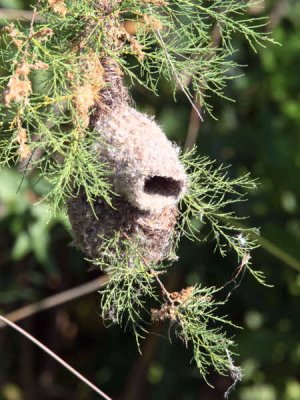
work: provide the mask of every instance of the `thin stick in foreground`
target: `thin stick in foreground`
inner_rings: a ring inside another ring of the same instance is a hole
[[[29,22],[32,20],[33,12],[30,10],[24,10],[6,9],[5,8],[0,10],[0,19],[3,20],[9,21],[12,20],[19,20]]]
[[[32,316],[38,313],[66,303],[95,292],[107,283],[108,279],[107,275],[104,275],[99,278],[97,278],[91,281],[76,287],[51,296],[37,302],[20,308],[4,316],[11,321],[16,322]],[[0,329],[6,326],[6,325],[0,322]]]
[[[27,332],[3,316],[0,315],[0,320],[25,337],[55,360],[65,368],[68,370],[75,376],[89,387],[96,393],[104,399],[107,400],[112,400],[111,398],[98,388],[86,378],[77,371],[53,352],[39,341]]]

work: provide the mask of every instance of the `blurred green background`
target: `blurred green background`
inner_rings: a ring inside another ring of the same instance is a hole
[[[241,65],[248,65],[244,76],[232,82],[225,93],[236,102],[211,98],[218,121],[207,116],[200,126],[197,141],[199,152],[231,167],[230,174],[236,176],[248,171],[260,181],[259,189],[250,195],[250,201],[239,206],[238,212],[251,216],[246,224],[261,227],[262,247],[253,254],[253,265],[264,271],[273,288],[264,288],[247,274],[222,311],[244,329],[235,331],[237,360],[244,372],[243,380],[229,398],[233,400],[300,400],[300,390],[300,178],[300,0],[265,0],[264,10],[250,9],[251,14],[270,14],[275,37],[282,45],[259,49],[258,54],[253,53],[242,38],[236,36],[235,45],[238,50],[235,56]],[[134,340],[129,331],[125,333],[117,327],[105,329],[99,316],[99,296],[96,292],[28,318],[19,324],[77,368],[115,399],[130,400],[220,400],[231,382],[229,378],[217,376],[212,372],[210,380],[215,389],[209,388],[199,375],[194,365],[190,364],[191,354],[177,341],[169,345],[166,331],[157,326],[149,327],[151,332],[144,342],[142,356],[138,354]],[[100,274],[97,270],[91,270],[81,253],[71,246],[71,237],[66,219],[63,214],[49,221],[46,203],[35,204],[45,188],[26,177],[17,194],[21,176],[16,170],[2,170],[0,174],[0,310],[5,313],[94,279]],[[81,383],[23,338],[7,328],[0,328],[0,400],[35,400],[96,399],[95,395]],[[213,243],[198,245],[185,241],[181,245],[179,262],[170,270],[167,285],[176,289],[196,281],[208,285],[222,285],[230,279],[236,266],[235,257],[224,259],[213,253]],[[138,87],[133,88],[132,93],[138,107],[156,116],[170,138],[183,144],[189,127],[191,107],[183,95],[179,95],[177,103],[173,103],[170,88],[162,83],[159,98]],[[29,9],[29,2],[21,0],[0,0],[1,8]]]

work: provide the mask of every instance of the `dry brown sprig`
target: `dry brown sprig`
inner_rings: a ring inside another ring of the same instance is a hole
[[[166,304],[165,302],[160,309],[151,309],[151,315],[152,321],[156,322],[159,321],[163,321],[167,319],[169,319],[172,321],[176,321],[177,319],[176,307],[173,305]]]
[[[67,6],[66,8],[65,1],[63,0],[48,0],[48,2],[53,11],[58,14],[62,16],[63,17],[65,17],[68,11]]]
[[[104,70],[96,53],[92,52],[91,52],[86,55],[82,57],[80,62],[81,66],[81,70],[82,70],[87,80],[98,90],[103,87],[105,83],[104,78]]]
[[[145,55],[142,49],[144,48],[140,45],[140,44],[137,39],[131,36],[129,39],[130,44],[133,52],[138,58],[140,60],[142,60],[143,59]]]
[[[180,292],[176,292],[168,293],[167,297],[170,301],[163,304],[160,309],[151,309],[152,321],[163,321],[169,319],[174,322],[179,320],[179,316],[178,307],[187,303],[191,299],[193,298],[195,286],[191,286],[181,290]],[[210,300],[204,296],[203,298],[199,297],[198,301],[205,300]]]
[[[90,124],[89,123],[90,119],[89,112],[91,108],[99,98],[99,92],[105,85],[104,70],[96,54],[92,52],[82,58],[80,63],[80,67],[83,73],[85,82],[76,86],[75,90],[74,99],[76,110],[82,124],[86,127]]]
[[[76,91],[74,97],[75,106],[76,108],[77,114],[84,127],[88,127],[90,119],[89,116],[89,111],[90,109],[94,104],[97,98],[97,95],[94,90],[91,84],[87,83],[83,85],[79,85],[76,89]]]
[[[46,63],[38,60],[38,61],[31,65],[31,69],[34,70],[45,70],[49,68],[49,65]]]
[[[183,289],[179,292],[174,292],[170,293],[170,296],[173,301],[180,304],[184,303],[190,299],[193,295],[194,290],[194,286],[191,286],[184,289]]]
[[[97,3],[97,8],[101,9],[101,12],[102,10],[104,14],[106,14],[112,11],[117,5],[123,1],[124,0],[98,0]]]
[[[38,60],[34,64],[30,64],[26,61],[22,61],[17,68],[14,74],[10,78],[6,88],[3,95],[3,101],[5,106],[9,107],[11,102],[20,102],[24,101],[27,105],[29,101],[29,97],[32,92],[32,85],[29,76],[31,70],[45,70],[49,68],[48,64]]]
[[[142,2],[148,4],[152,4],[156,6],[167,6],[168,4],[168,2],[164,0],[142,0]]]
[[[152,30],[161,30],[163,29],[163,25],[162,25],[161,21],[156,18],[152,16],[146,15],[147,14],[143,15],[143,20],[147,28],[151,29]]]
[[[37,38],[41,40],[48,40],[50,38],[54,35],[54,33],[52,29],[48,27],[46,27],[38,31],[33,33],[30,37],[30,39],[34,37],[35,38]]]
[[[32,92],[32,84],[29,78],[30,70],[44,70],[48,68],[47,64],[38,60],[34,63],[30,63],[26,60],[28,55],[29,40],[34,37],[43,40],[47,40],[53,36],[53,30],[47,27],[43,28],[37,32],[33,32],[33,26],[31,25],[29,37],[26,40],[27,43],[23,52],[23,60],[18,65],[15,71],[10,78],[6,88],[3,94],[3,102],[5,106],[9,107],[11,102],[20,102],[24,101],[25,106],[29,101],[29,97]],[[9,24],[4,30],[11,38],[14,44],[15,44],[19,50],[23,45],[25,41],[20,39],[21,33],[15,26],[14,24]]]
[[[122,24],[116,19],[112,19],[111,22],[108,22],[105,27],[106,29],[105,36],[110,39],[111,44],[114,49],[122,49],[125,43],[129,43],[131,47],[132,51],[140,60],[144,58],[144,54],[142,50],[142,46],[134,36],[138,27],[144,25],[138,22],[134,22],[136,25],[136,30],[132,29],[130,23],[131,21]]]
[[[30,79],[28,78],[29,72],[30,74],[31,65],[24,61],[17,68],[14,74],[10,78],[7,87],[4,92],[3,100],[4,104],[8,107],[12,101],[19,102],[25,101],[23,102],[28,105],[28,98],[32,91],[32,85]]]
[[[27,160],[30,155],[31,152],[29,147],[27,143],[28,142],[27,131],[23,128],[20,126],[18,127],[17,136],[17,142],[19,143],[19,147],[18,151],[20,158],[21,161]]]
[[[111,18],[105,25],[104,30],[105,28],[105,36],[108,40],[111,47],[117,50],[122,48],[124,46],[125,42],[129,40],[130,39],[130,35],[126,30],[119,20],[115,18]]]
[[[13,23],[11,24],[10,24],[4,28],[3,27],[3,32],[7,33],[10,37],[14,45],[20,50],[24,43],[24,40],[20,39],[20,36],[22,36],[21,32],[17,29]]]

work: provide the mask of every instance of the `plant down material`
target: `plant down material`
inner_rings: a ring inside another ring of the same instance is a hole
[[[173,85],[174,93],[182,91],[195,108],[191,96],[196,95],[202,110],[213,113],[208,100],[212,93],[223,97],[227,80],[232,79],[237,65],[233,58],[232,38],[237,34],[243,34],[251,45],[264,45],[272,41],[268,34],[258,31],[265,23],[264,19],[243,17],[250,3],[246,0],[176,1],[154,0],[39,0],[31,24],[9,25],[3,31],[2,39],[7,45],[2,52],[5,73],[0,77],[3,99],[0,110],[3,119],[0,140],[0,166],[22,162],[26,173],[37,174],[49,184],[48,200],[54,213],[60,206],[67,207],[76,243],[94,263],[107,272],[111,280],[102,292],[102,316],[106,321],[132,327],[138,343],[146,331],[144,320],[150,314],[153,320],[168,321],[185,345],[192,348],[196,363],[204,378],[211,364],[221,374],[230,373],[235,380],[238,375],[232,361],[232,341],[228,339],[221,326],[216,328],[215,323],[229,323],[226,319],[215,316],[215,305],[223,303],[214,300],[218,290],[196,286],[172,294],[167,291],[160,277],[169,266],[162,262],[176,258],[175,251],[181,236],[200,240],[199,223],[210,225],[213,238],[223,257],[229,250],[235,250],[239,261],[238,274],[247,268],[262,283],[263,275],[251,269],[251,252],[257,245],[253,237],[255,230],[237,228],[237,217],[230,207],[243,198],[243,191],[254,188],[256,184],[247,176],[231,180],[224,168],[214,168],[209,159],[196,157],[195,151],[184,155],[166,137],[154,120],[135,110],[124,82],[125,77],[157,93],[160,79],[165,79]],[[218,29],[222,43],[217,49],[212,45],[211,32]],[[151,312],[147,309],[147,299],[157,304]],[[41,17],[39,25],[34,20],[37,11]]]
[[[143,211],[148,211],[152,213],[161,212],[165,207],[176,205],[186,192],[187,178],[183,166],[179,160],[179,149],[172,144],[154,121],[130,107],[123,105],[112,113],[99,118],[95,123],[95,127],[100,133],[102,140],[98,145],[97,150],[101,156],[109,165],[113,173],[113,189],[135,207]]]
[[[98,93],[98,100],[95,111],[92,117],[92,124],[99,137],[95,142],[93,150],[97,156],[101,165],[106,165],[110,172],[109,181],[115,194],[111,206],[101,199],[96,199],[95,203],[91,206],[82,191],[78,196],[72,196],[68,201],[68,212],[77,245],[92,259],[98,259],[102,257],[103,243],[118,234],[120,238],[130,237],[134,240],[138,240],[143,247],[145,260],[158,262],[169,256],[178,215],[177,205],[184,195],[187,184],[187,179],[184,167],[179,158],[179,149],[169,141],[154,120],[139,112],[129,105],[130,100],[127,92],[123,85],[121,73],[112,60],[105,59],[103,66],[103,77],[109,86]]]
[[[119,245],[122,246],[122,239],[130,237],[138,241],[143,248],[144,258],[149,261],[161,261],[166,258],[170,258],[170,253],[174,231],[177,222],[178,212],[176,206],[166,207],[160,212],[153,214],[136,208],[119,196],[114,198],[112,207],[100,199],[94,203],[93,210],[87,201],[83,192],[80,195],[68,202],[68,212],[75,238],[75,242],[89,258],[95,262],[103,260],[103,246],[106,241],[117,236],[121,239]],[[111,256],[114,257],[112,251]]]

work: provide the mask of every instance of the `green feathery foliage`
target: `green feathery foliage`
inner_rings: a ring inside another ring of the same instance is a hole
[[[150,300],[160,307],[152,310],[152,320],[157,321],[168,320],[177,337],[188,347],[192,349],[195,362],[202,376],[207,380],[208,369],[212,365],[219,374],[231,374],[235,381],[240,379],[240,371],[232,362],[234,341],[227,337],[222,325],[231,324],[226,317],[218,317],[215,312],[219,305],[223,305],[224,301],[216,301],[214,297],[220,289],[195,286],[184,289],[180,292],[169,293],[160,279],[168,267],[160,264],[148,265],[143,254],[143,245],[137,240],[125,239],[117,232],[112,239],[105,242],[102,249],[102,257],[95,262],[109,275],[109,284],[100,292],[102,296],[101,307],[103,319],[126,327],[131,324],[139,349],[140,341],[147,331],[147,305]],[[259,246],[253,237],[259,235],[256,228],[240,228],[237,223],[241,218],[228,208],[245,199],[245,190],[255,189],[256,183],[247,175],[234,179],[229,178],[228,169],[222,166],[218,167],[206,157],[197,157],[195,148],[181,156],[181,160],[184,164],[189,177],[189,185],[180,207],[181,215],[170,251],[170,259],[174,258],[173,249],[177,247],[181,237],[185,236],[192,240],[201,240],[198,222],[209,225],[211,234],[216,242],[216,247],[224,257],[230,249],[235,252],[240,263],[235,279],[245,268],[261,283],[267,286],[263,273],[252,269],[251,264],[251,252]]]
[[[219,0],[194,2],[189,0],[171,1],[120,1],[120,12],[133,21],[141,21],[137,29],[136,38],[138,45],[129,42],[129,48],[125,50],[126,54],[132,54],[132,49],[136,50],[135,56],[137,63],[128,66],[127,59],[123,59],[122,65],[125,71],[133,80],[137,80],[151,90],[157,93],[158,78],[163,78],[171,82],[174,88],[174,96],[177,90],[182,90],[192,103],[192,93],[194,93],[202,108],[207,110],[211,115],[212,109],[209,103],[209,97],[213,94],[223,97],[227,81],[233,78],[233,72],[238,65],[233,57],[234,52],[233,41],[234,35],[242,33],[255,51],[255,45],[263,46],[268,43],[275,43],[268,33],[264,33],[261,29],[267,22],[266,18],[244,18],[245,14],[248,10],[250,2],[246,0]],[[219,40],[214,43],[212,36],[212,31],[219,32]],[[254,3],[258,5],[262,1],[258,0]]]
[[[247,174],[234,179],[229,178],[228,167],[221,166],[216,167],[215,162],[210,160],[206,157],[200,157],[196,155],[196,147],[189,152],[183,154],[181,158],[189,177],[189,186],[187,192],[181,203],[181,219],[178,227],[181,235],[188,237],[191,240],[201,240],[199,229],[199,221],[203,225],[209,224],[209,236],[212,236],[216,243],[215,250],[218,250],[223,257],[231,250],[236,253],[241,268],[245,268],[261,283],[267,286],[264,275],[261,271],[251,269],[251,254],[259,245],[257,239],[260,231],[256,228],[245,228],[240,226],[239,221],[245,219],[245,217],[238,217],[232,207],[237,203],[246,200],[245,196],[247,190],[252,190],[256,188],[256,182]]]
[[[143,256],[143,250],[139,242],[128,239],[122,239],[118,233],[110,240],[105,241],[101,259],[95,262],[109,275],[109,281],[105,288],[101,290],[101,311],[103,319],[110,324],[118,324],[126,328],[130,326],[134,333],[139,350],[140,348],[140,341],[148,331],[146,326],[150,324],[148,306],[150,299],[158,308],[151,309],[151,317],[153,321],[170,321],[170,327],[187,348],[191,348],[195,362],[202,376],[206,379],[210,365],[214,367],[218,373],[225,375],[230,372],[233,341],[227,338],[221,325],[230,324],[226,317],[217,317],[216,308],[225,303],[221,301],[215,301],[213,297],[218,290],[214,288],[206,288],[198,286],[189,287],[179,292],[168,293],[160,278],[166,272],[166,268],[161,265],[153,264],[149,265]]]
[[[234,59],[234,36],[242,33],[253,48],[274,42],[261,28],[268,22],[263,18],[247,18],[245,14],[250,4],[249,0],[201,0],[196,2],[187,0],[110,0],[65,0],[58,1],[38,0],[31,23],[8,24],[3,31],[2,36],[0,90],[3,94],[3,100],[0,104],[1,125],[0,140],[0,166],[21,164],[25,173],[30,172],[49,182],[48,200],[54,211],[83,188],[91,208],[98,197],[110,204],[111,189],[108,178],[109,171],[106,165],[100,162],[95,151],[95,142],[100,140],[90,121],[100,91],[108,88],[101,61],[110,58],[130,80],[139,83],[157,94],[159,81],[166,78],[173,86],[175,97],[177,91],[182,91],[194,106],[192,98],[197,98],[202,109],[212,114],[209,98],[213,94],[223,97],[227,81],[234,77],[237,64]],[[215,317],[215,307],[220,304],[213,299],[215,289],[197,286],[174,293],[168,293],[159,278],[165,267],[159,265],[148,265],[144,260],[140,244],[119,237],[118,233],[103,246],[103,257],[95,262],[109,274],[110,281],[102,291],[102,315],[104,319],[125,326],[131,324],[138,342],[147,330],[143,321],[147,313],[146,301],[150,300],[160,307],[152,310],[152,320],[169,320],[177,335],[185,344],[193,349],[195,361],[202,375],[206,375],[211,364],[221,375],[232,369],[232,342],[214,323],[228,323],[227,319]],[[231,181],[223,167],[216,168],[207,158],[197,158],[193,152],[182,156],[182,160],[189,175],[189,187],[181,206],[181,221],[174,245],[183,234],[193,240],[200,238],[194,223],[196,219],[210,225],[217,246],[223,256],[231,248],[236,252],[242,267],[246,266],[257,279],[263,282],[263,276],[250,268],[251,251],[258,246],[251,236],[257,231],[236,228],[234,221],[236,217],[230,206],[243,199],[243,190],[254,189],[255,183],[246,176]],[[220,44],[212,41],[212,32],[219,32]],[[37,10],[40,18],[35,22]]]
[[[4,94],[4,101],[0,106],[0,114],[3,118],[0,142],[0,165],[17,163],[20,159],[26,163],[26,169],[35,170],[48,179],[51,185],[49,199],[54,210],[83,185],[90,203],[99,196],[109,202],[110,190],[106,178],[107,170],[91,152],[94,136],[85,122],[94,107],[86,109],[84,103],[89,102],[89,98],[80,99],[88,84],[96,90],[101,87],[101,71],[96,68],[97,78],[92,71],[83,71],[88,62],[94,69],[96,60],[109,57],[115,61],[133,81],[138,81],[156,93],[160,77],[167,79],[178,89],[183,91],[191,101],[192,92],[196,93],[205,109],[211,111],[207,98],[212,92],[223,96],[223,90],[236,65],[233,59],[232,37],[237,33],[243,34],[252,45],[272,42],[270,36],[258,30],[266,21],[260,18],[242,18],[249,5],[248,1],[221,0],[194,2],[185,0],[175,1],[154,0],[136,1],[112,1],[108,10],[100,1],[62,1],[53,6],[45,0],[36,2],[40,18],[39,23],[31,22],[30,26],[23,23],[9,25],[3,30],[2,40],[7,45],[1,47],[1,57],[3,64],[0,89]],[[219,28],[223,46],[218,47],[211,44],[211,34],[213,27]],[[127,28],[130,23],[133,34]]]
[[[112,239],[104,241],[101,260],[92,261],[108,274],[109,278],[108,283],[101,292],[101,311],[104,321],[111,323],[116,323],[127,328],[129,324],[135,335],[138,347],[140,350],[140,342],[146,330],[142,325],[144,314],[147,313],[146,301],[150,299],[154,300],[158,299],[154,289],[155,276],[150,272],[154,270],[159,270],[159,266],[154,264],[150,266],[144,261],[142,248],[138,241],[134,242],[128,239],[122,240],[119,234],[117,233]]]
[[[212,365],[218,373],[222,375],[226,375],[230,369],[230,359],[232,355],[232,349],[234,342],[226,337],[220,324],[230,324],[226,317],[218,317],[216,314],[216,308],[224,304],[224,302],[217,302],[213,298],[217,290],[214,288],[206,288],[196,285],[184,289],[180,292],[171,293],[169,303],[164,303],[160,310],[153,310],[154,319],[164,320],[169,319],[171,326],[175,331],[176,336],[184,343],[186,347],[191,347],[194,355],[194,359],[199,370],[202,376],[206,378],[209,369]]]

